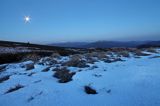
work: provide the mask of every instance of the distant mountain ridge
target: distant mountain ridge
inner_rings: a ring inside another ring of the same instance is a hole
[[[67,47],[73,47],[77,48],[82,47],[89,44],[89,42],[65,42],[61,43],[58,43],[48,44],[52,46]]]
[[[95,42],[90,42],[92,43],[86,42],[72,42],[60,43],[50,44],[53,46],[67,47],[82,48],[93,48],[91,47],[96,48],[105,48],[120,47],[132,47],[130,48],[137,47],[142,47],[155,46],[153,47],[157,46],[160,47],[160,41],[99,41]]]

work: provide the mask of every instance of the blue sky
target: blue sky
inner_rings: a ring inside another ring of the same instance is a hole
[[[75,42],[86,41],[109,40],[124,40],[122,41],[131,40],[160,40],[160,0],[0,0],[0,39],[3,40],[21,41],[28,42],[40,43],[63,42],[70,42],[74,41]],[[23,17],[29,15],[31,18],[31,22],[26,24],[23,19]]]

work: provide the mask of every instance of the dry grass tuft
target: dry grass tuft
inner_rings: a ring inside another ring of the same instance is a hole
[[[30,63],[25,65],[26,70],[31,70],[35,68],[34,65],[34,63]]]
[[[57,78],[58,78],[60,83],[66,83],[72,80],[72,76],[75,75],[75,72],[70,72],[68,69],[64,68],[59,69],[61,68],[57,69],[56,70],[56,71],[54,75],[53,76]]]
[[[0,78],[0,83],[2,83],[10,78],[10,76],[8,75],[6,76],[4,76]]]
[[[82,55],[76,54],[78,55],[72,55],[70,58],[70,60],[62,64],[64,66],[69,66],[82,68],[89,67],[87,64],[88,63],[84,60],[83,59]]]
[[[23,85],[18,84],[14,87],[12,87],[5,92],[5,94],[13,92],[20,89],[24,87]]]

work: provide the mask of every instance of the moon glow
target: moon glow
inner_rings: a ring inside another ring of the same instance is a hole
[[[30,16],[25,16],[24,19],[25,23],[29,23],[31,19]]]

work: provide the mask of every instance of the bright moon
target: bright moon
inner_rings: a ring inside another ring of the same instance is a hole
[[[29,16],[25,16],[24,19],[25,23],[26,23],[30,22],[31,18]]]

